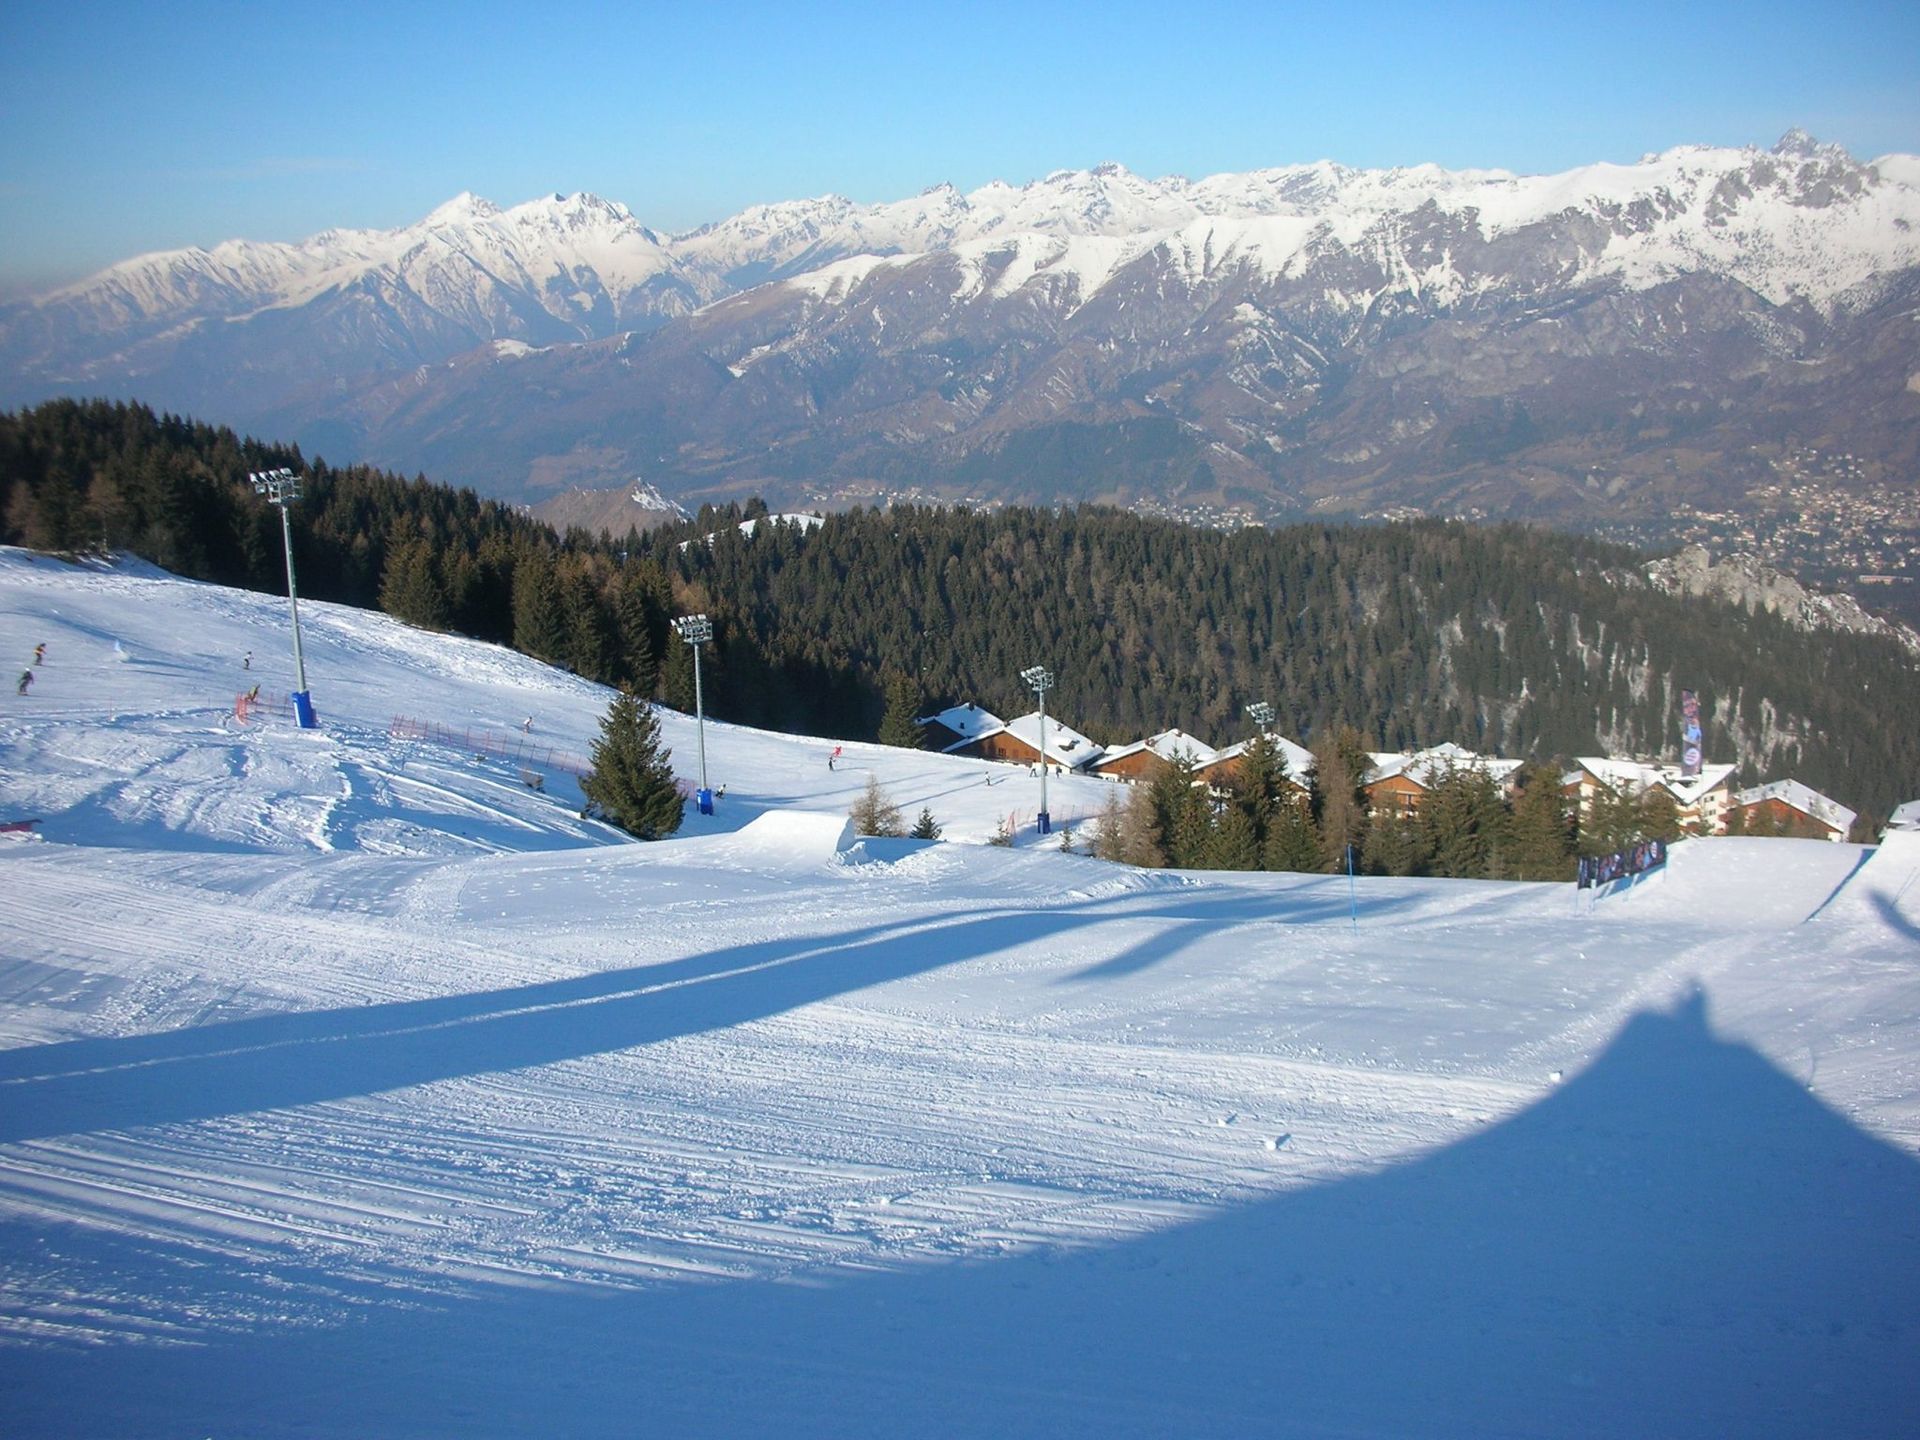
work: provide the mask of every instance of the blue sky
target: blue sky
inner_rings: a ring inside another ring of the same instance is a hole
[[[663,231],[687,228],[758,202],[837,192],[865,202],[899,198],[946,179],[964,188],[1116,160],[1141,173],[1202,175],[1327,158],[1362,167],[1420,162],[1547,172],[1693,142],[1767,145],[1794,124],[1865,157],[1920,149],[1920,6],[1912,3],[1483,5],[1093,4],[667,4],[209,3],[11,2],[0,10],[0,286],[12,291],[73,276],[136,253],[234,237],[296,240],[326,228],[404,225],[464,189],[508,205],[550,191],[593,190]]]

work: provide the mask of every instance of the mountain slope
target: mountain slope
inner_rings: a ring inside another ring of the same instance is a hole
[[[484,724],[538,710],[535,743],[591,735],[610,692],[516,655],[327,604],[310,607],[319,731],[232,713],[240,647],[285,634],[274,597],[0,550],[0,650],[49,641],[43,684],[0,715],[0,815],[38,814],[39,835],[0,834],[0,1381],[12,1434],[392,1437],[677,1434],[1138,1437],[1198,1434],[1902,1435],[1920,1402],[1920,1063],[1917,846],[1747,840],[1687,842],[1658,877],[1603,898],[1553,885],[1141,872],[1022,845],[839,843],[839,812],[871,767],[901,800],[984,810],[981,764],[861,745],[829,773],[816,742],[710,725],[711,760],[735,781],[717,814],[661,845],[625,844],[470,747],[397,737],[396,710]],[[663,716],[683,763],[692,721]]]

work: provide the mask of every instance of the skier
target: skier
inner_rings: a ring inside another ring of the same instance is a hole
[[[45,643],[43,642],[36,645],[34,652],[34,663],[36,666],[44,663],[44,654],[46,647]]]
[[[830,754],[828,760],[828,767],[830,772],[835,771],[837,759],[841,756],[843,747],[836,746]]]
[[[26,669],[18,681],[16,694],[23,696],[27,693],[33,682],[34,676],[32,669]]]
[[[243,670],[250,670],[251,662],[251,652],[250,650],[245,653],[243,660]]]
[[[533,718],[530,714],[523,721],[520,727],[524,733],[530,734],[533,722]]]

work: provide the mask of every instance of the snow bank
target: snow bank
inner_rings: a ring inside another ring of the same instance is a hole
[[[714,859],[761,868],[768,867],[810,869],[826,864],[855,843],[853,827],[847,816],[797,810],[765,812],[732,835],[701,842],[712,847]]]

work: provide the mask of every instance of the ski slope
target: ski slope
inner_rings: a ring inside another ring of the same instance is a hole
[[[521,783],[540,746],[584,756],[609,694],[513,654],[328,605],[301,606],[318,732],[232,715],[238,692],[289,688],[284,601],[183,582],[135,565],[81,567],[0,551],[0,655],[49,647],[32,692],[0,707],[0,818],[41,822],[0,849],[0,1410],[7,1435],[487,1436],[562,1435],[1909,1435],[1920,1409],[1920,847],[1739,839],[1681,844],[1666,871],[1600,897],[1564,886],[1131,871],[1039,844],[981,845],[1008,815],[1030,822],[1038,787],[1019,770],[854,744],[830,773],[831,744],[708,725],[717,814],[649,846],[583,820],[563,767]],[[855,840],[843,816],[872,773],[909,817],[927,805],[959,843]],[[521,740],[521,757],[389,736],[394,715]],[[1106,783],[1053,781],[1054,815],[1099,809]],[[677,767],[691,773],[692,721],[662,712]]]

